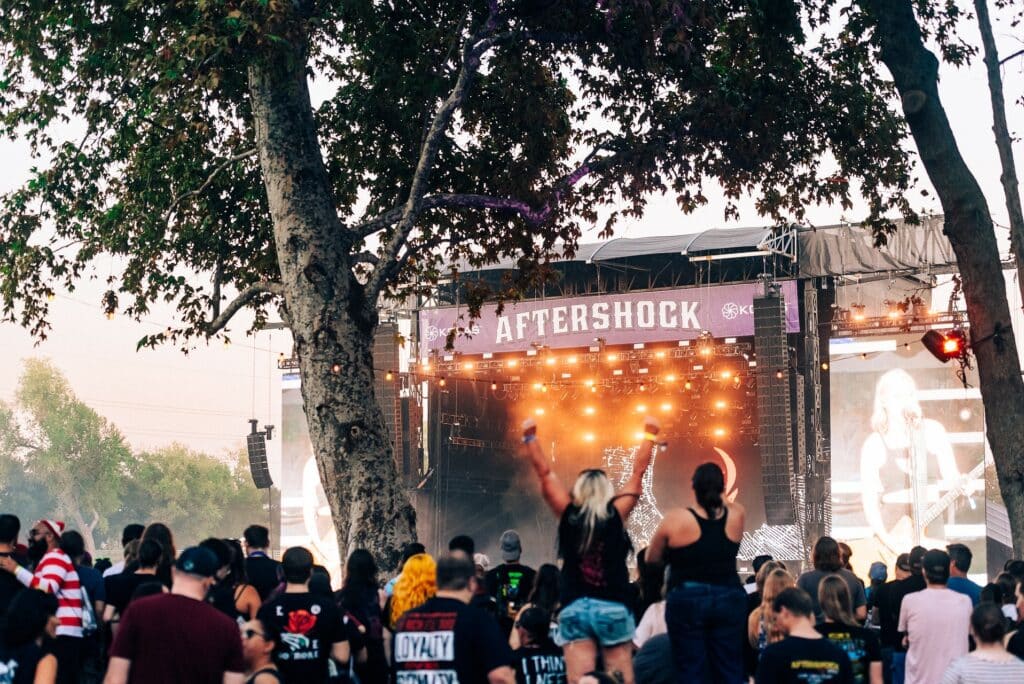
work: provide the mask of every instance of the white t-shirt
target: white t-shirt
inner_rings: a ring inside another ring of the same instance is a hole
[[[125,567],[125,563],[123,560],[113,564],[111,567],[104,571],[103,576],[104,578],[122,573]]]
[[[908,594],[903,598],[899,615],[898,630],[907,634],[908,644],[905,675],[905,684],[935,684],[941,681],[946,670],[952,662],[968,653],[970,620],[973,607],[970,597],[945,588],[927,588],[921,591]]]
[[[655,636],[667,633],[667,628],[665,620],[665,601],[663,600],[649,606],[642,617],[641,620],[634,633],[633,642],[637,648],[642,647],[646,641]]]

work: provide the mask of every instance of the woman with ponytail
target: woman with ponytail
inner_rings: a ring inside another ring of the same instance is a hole
[[[523,423],[523,442],[540,482],[544,498],[559,519],[558,550],[562,563],[560,582],[560,613],[555,642],[562,647],[568,682],[576,682],[596,668],[599,648],[605,672],[619,672],[623,684],[633,684],[632,645],[635,623],[629,604],[631,597],[626,559],[633,548],[624,525],[642,493],[642,481],[653,455],[660,425],[652,418],[646,418],[643,438],[637,450],[631,476],[618,493],[603,470],[591,469],[581,472],[570,492],[552,470],[536,439],[537,427],[533,420]]]
[[[720,682],[724,684],[739,684],[744,681],[743,643],[747,622],[746,597],[736,570],[736,557],[744,529],[745,511],[741,505],[723,500],[724,477],[720,468],[712,463],[704,463],[696,469],[692,481],[697,507],[667,511],[651,541],[647,554],[648,563],[666,563],[669,569],[666,619],[678,682]]]

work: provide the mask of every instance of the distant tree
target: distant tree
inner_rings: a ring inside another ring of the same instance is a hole
[[[69,527],[82,532],[88,552],[96,554],[96,534],[105,531],[110,514],[118,508],[123,490],[126,469],[132,458],[131,451],[117,428],[77,398],[60,371],[48,362],[40,359],[25,360],[25,367],[16,392],[16,407],[0,410],[0,420],[6,427],[1,429],[8,459],[7,467],[16,469],[20,465],[23,471],[12,478],[10,487],[19,481],[27,490],[15,493],[12,503],[16,506],[19,499],[39,517],[64,518]],[[53,508],[39,511],[39,504],[51,500]]]
[[[704,185],[710,180],[724,187],[732,217],[737,199],[750,196],[771,221],[803,220],[806,205],[830,202],[849,209],[855,191],[867,199],[866,221],[882,230],[892,227],[886,214],[911,214],[904,192],[911,182],[902,121],[886,104],[892,87],[878,72],[871,49],[857,37],[821,27],[834,16],[834,0],[715,1],[667,0],[436,0],[428,3],[369,0],[214,0],[175,2],[21,0],[0,3],[0,134],[25,140],[40,160],[28,183],[0,200],[0,293],[5,317],[46,336],[49,292],[74,285],[102,254],[103,269],[116,257],[102,305],[139,318],[157,301],[176,305],[180,325],[139,342],[150,345],[228,334],[233,315],[248,306],[258,327],[275,306],[293,334],[310,434],[343,556],[359,545],[371,549],[386,569],[398,562],[398,549],[415,535],[415,517],[395,467],[385,423],[374,397],[372,343],[380,298],[426,290],[461,260],[477,265],[508,257],[521,266],[521,277],[499,293],[514,297],[544,272],[538,265],[560,245],[572,252],[581,233],[607,208],[609,232],[621,215],[641,215],[649,195],[669,191],[685,212],[705,204]],[[309,79],[325,83],[326,101],[313,107]],[[71,118],[84,126],[71,140],[58,131]],[[473,290],[468,304],[474,311],[486,292]]]

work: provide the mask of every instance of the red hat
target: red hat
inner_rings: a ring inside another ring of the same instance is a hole
[[[62,521],[43,519],[38,522],[46,526],[52,532],[55,537],[59,538],[65,529],[65,523]]]

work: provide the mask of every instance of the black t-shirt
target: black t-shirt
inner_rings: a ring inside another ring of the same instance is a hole
[[[566,670],[562,650],[548,639],[542,644],[521,647],[513,652],[513,658],[517,684],[566,684]]]
[[[0,616],[5,614],[10,603],[17,594],[25,588],[23,584],[16,578],[14,574],[4,571],[0,571]],[[3,553],[2,555],[14,557],[16,561],[18,559],[12,554]]]
[[[1024,631],[1019,629],[1013,633],[1006,646],[1007,651],[1024,661]]]
[[[902,638],[898,630],[898,622],[901,604],[905,595],[926,589],[926,585],[921,575],[912,575],[902,580],[895,580],[882,585],[878,590],[876,604],[879,610],[879,620],[881,631],[881,644],[886,647],[892,648],[898,651],[904,651],[902,644]]]
[[[532,589],[536,575],[536,571],[529,567],[518,563],[506,563],[496,567],[488,572],[485,577],[486,590],[497,602],[500,611],[514,616],[526,601]]]
[[[7,648],[0,639],[0,683],[7,684],[33,684],[38,663],[47,653],[33,641],[16,648]]]
[[[392,651],[396,684],[475,684],[487,681],[489,672],[504,666],[513,666],[512,654],[494,619],[486,614],[455,599],[434,597],[421,606],[405,613],[396,624]]]
[[[644,684],[676,684],[675,665],[672,654],[670,637],[666,634],[660,634],[649,638],[634,656],[633,663],[635,681]]]
[[[781,641],[766,647],[761,656],[756,675],[756,684],[854,684],[850,660],[841,648],[827,639],[810,639],[799,637],[788,637]]]
[[[112,575],[104,579],[106,603],[113,606],[119,613],[123,614],[135,591],[140,585],[150,582],[160,582],[159,578],[152,574],[122,573],[120,574]]]
[[[558,536],[559,554],[563,561],[560,577],[560,598],[562,606],[567,606],[573,601],[584,596],[627,604],[629,600],[629,579],[626,560],[632,546],[622,520],[613,504],[608,503],[609,517],[594,531],[591,543],[585,551],[580,550],[583,540],[580,508],[570,504],[564,511],[559,524]]]
[[[281,580],[278,575],[280,563],[258,552],[258,554],[249,556],[245,560],[246,579],[258,592],[262,601],[266,601],[271,592],[281,584]]]
[[[318,684],[326,681],[328,676],[328,662],[333,645],[347,640],[345,629],[338,611],[331,597],[308,593],[282,593],[278,597],[262,606],[258,613],[258,619],[274,623],[282,631],[281,644],[275,660],[285,684]]]
[[[817,631],[844,651],[850,660],[855,684],[870,684],[870,663],[881,661],[881,648],[879,638],[875,631],[867,628],[834,623],[821,623],[816,626]]]

